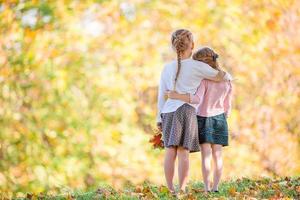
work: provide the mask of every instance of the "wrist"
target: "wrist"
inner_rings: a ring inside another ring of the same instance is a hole
[[[170,97],[172,99],[178,99],[178,97],[177,93],[173,93]]]

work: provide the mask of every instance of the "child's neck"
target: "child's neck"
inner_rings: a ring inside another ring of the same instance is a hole
[[[181,59],[186,59],[190,58],[191,54],[190,52],[184,52],[181,57]]]

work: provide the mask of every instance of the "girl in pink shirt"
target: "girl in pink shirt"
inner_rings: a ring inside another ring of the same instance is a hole
[[[205,79],[201,81],[196,93],[194,94],[180,94],[173,91],[167,92],[168,97],[172,99],[177,99],[198,105],[197,114],[198,128],[199,140],[201,148],[202,160],[202,171],[206,193],[207,192],[213,191],[218,193],[218,187],[222,172],[222,146],[228,146],[228,127],[226,118],[229,116],[231,108],[232,86],[230,81],[216,82]],[[206,47],[194,52],[193,59],[206,63],[215,69],[219,69],[217,61],[218,55],[211,49]],[[213,157],[214,165],[214,173],[213,184],[211,185],[209,180],[211,157]]]

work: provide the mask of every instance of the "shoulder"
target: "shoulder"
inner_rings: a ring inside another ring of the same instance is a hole
[[[162,75],[171,73],[174,68],[176,65],[175,66],[175,61],[170,61],[172,62],[165,63],[162,71]]]
[[[220,87],[228,91],[231,91],[232,89],[232,85],[230,80],[226,80],[228,81],[222,81],[214,84],[216,84],[220,86]]]
[[[191,59],[189,61],[188,60],[189,68],[196,72],[207,75],[207,76],[211,76],[216,75],[216,72],[218,72],[207,64],[203,62]]]
[[[212,87],[212,86],[220,84],[222,82],[217,82],[207,79],[203,79],[200,84],[200,86],[205,87],[205,88],[208,87]]]
[[[232,87],[232,81],[230,80],[227,80],[220,82],[229,87]]]
[[[176,61],[173,60],[173,61],[168,62],[164,64],[164,70],[174,67],[176,65]]]
[[[209,65],[203,62],[192,59],[190,59],[189,58],[188,63],[194,66],[201,67],[211,67]]]

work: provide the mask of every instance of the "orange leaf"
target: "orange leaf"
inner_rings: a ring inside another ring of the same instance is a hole
[[[159,130],[150,140],[150,141],[148,142],[153,143],[154,148],[161,148],[165,147],[163,145],[162,137],[162,134]]]
[[[229,193],[231,196],[235,196],[236,192],[236,188],[234,187],[230,187],[229,189]]]

